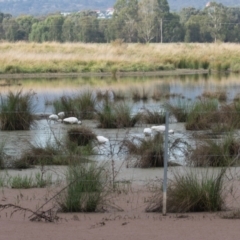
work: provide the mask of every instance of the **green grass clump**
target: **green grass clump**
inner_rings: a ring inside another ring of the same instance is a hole
[[[222,167],[226,166],[226,167],[235,165],[239,160],[240,141],[235,138],[232,134],[228,134],[228,135],[218,139],[201,138],[196,141],[196,147],[191,151],[190,152],[188,161],[189,165],[197,167],[204,167],[209,166],[218,167]]]
[[[63,212],[92,212],[96,211],[101,203],[103,203],[104,199],[106,180],[106,173],[103,167],[95,164],[80,164],[69,166],[66,175],[67,186],[66,191],[61,194],[57,200],[57,202]]]
[[[5,147],[6,142],[5,141],[1,141],[3,142],[0,142],[0,169],[4,169],[5,167],[5,159],[6,155],[4,147]]]
[[[139,121],[141,116],[137,114],[133,116],[131,113],[131,107],[127,104],[124,102],[120,102],[115,104],[108,102],[110,101],[105,101],[103,104],[102,108],[98,111],[97,112],[97,119],[99,122],[98,127],[101,128],[116,128],[133,127]]]
[[[206,99],[208,100],[202,100],[195,103],[191,106],[190,111],[187,116],[186,122],[185,124],[186,130],[202,130],[211,129],[212,123],[218,122],[219,118],[218,111],[218,101],[210,99],[211,100]]]
[[[72,142],[76,143],[79,146],[85,146],[89,144],[91,144],[92,141],[96,139],[96,134],[94,134],[90,128],[85,126],[82,126],[78,127],[74,127],[70,129],[67,131],[68,137],[68,139]]]
[[[149,94],[143,87],[142,92],[140,89],[136,88],[132,90],[132,100],[136,102],[139,101],[147,101],[149,98]]]
[[[147,109],[142,114],[142,121],[147,124],[165,124],[166,116],[165,112],[163,111],[151,111]]]
[[[162,134],[157,134],[151,139],[136,139],[139,141],[125,140],[123,144],[127,149],[128,153],[131,155],[133,154],[137,156],[137,160],[133,163],[133,167],[147,168],[154,167],[163,167],[164,161],[164,142]]]
[[[185,122],[187,121],[188,113],[191,112],[192,104],[192,103],[179,99],[176,103],[170,104],[172,103],[166,103],[165,106],[168,111],[175,117],[178,122]]]
[[[24,189],[33,188],[42,188],[47,186],[51,184],[52,182],[52,175],[47,175],[47,177],[44,177],[44,175],[40,173],[36,173],[34,178],[32,175],[28,176],[27,175],[23,176],[19,175],[15,176],[9,178],[8,183],[8,185],[12,188],[20,189],[20,188]]]
[[[53,101],[53,105],[55,113],[62,112],[62,110],[65,114],[65,117],[78,117],[79,113],[78,109],[77,109],[75,104],[74,103],[74,99],[72,97],[68,96],[63,96],[59,98],[61,99],[57,99]]]
[[[97,103],[97,99],[94,95],[93,92],[88,90],[83,92],[74,98],[73,99],[73,103],[76,107],[79,112],[79,117],[82,119],[93,119],[95,115],[95,108]]]
[[[191,170],[183,174],[175,173],[174,178],[169,184],[168,188],[167,203],[167,211],[180,213],[187,212],[192,212],[219,211],[224,209],[224,184],[223,182],[225,174],[225,169],[220,169],[218,173],[202,172],[198,173]],[[159,191],[153,195],[152,200],[146,210],[149,211],[162,211],[162,195]]]
[[[14,93],[10,91],[7,95],[8,96],[1,96],[0,114],[1,126],[0,124],[1,130],[29,130],[31,126],[35,121],[33,114],[34,114],[34,109],[33,100],[34,94],[33,92],[23,93],[21,90],[15,93]]]

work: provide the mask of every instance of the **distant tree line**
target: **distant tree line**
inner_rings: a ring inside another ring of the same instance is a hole
[[[9,14],[0,13],[0,39],[14,42],[23,40],[27,41],[42,42],[46,41],[69,42],[84,42],[88,43],[92,42],[101,43],[111,42],[117,39],[121,39],[125,42],[141,42],[145,43],[152,42],[214,42],[218,41],[227,42],[240,42],[240,8],[230,8],[212,1],[202,10],[198,10],[194,8],[185,8],[177,13],[170,12],[169,4],[167,0],[117,0],[114,6],[114,13],[112,19],[100,19],[95,11],[86,11],[70,14],[65,16],[60,13],[53,14],[43,17],[25,16],[13,17]]]

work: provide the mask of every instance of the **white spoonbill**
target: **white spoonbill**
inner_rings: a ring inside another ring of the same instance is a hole
[[[58,121],[59,118],[58,115],[54,114],[50,114],[52,115],[49,115],[48,119],[51,121],[49,122],[54,121]]]
[[[150,128],[144,128],[143,132],[145,136],[151,136],[152,133],[152,129]]]
[[[64,112],[60,112],[57,114],[60,119],[63,119],[65,117],[65,113]]]
[[[69,118],[64,118],[63,121],[64,123],[71,124],[81,124],[81,121],[79,120],[75,117],[67,117]]]
[[[96,136],[97,140],[99,144],[103,144],[109,142],[109,139],[103,136]]]
[[[153,126],[150,128],[154,131],[159,132],[165,132],[166,128],[165,125],[161,125],[157,126]],[[169,134],[173,134],[174,132],[174,130],[170,129],[168,131]]]

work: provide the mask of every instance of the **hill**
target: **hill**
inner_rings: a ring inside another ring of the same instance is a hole
[[[73,12],[85,10],[104,10],[110,7],[113,7],[116,0],[70,0],[72,1],[66,0],[47,0],[49,1],[43,0],[0,0],[0,12],[13,14],[13,16],[26,15],[32,15],[36,16],[50,14],[48,13],[63,12]],[[185,7],[194,7],[198,9],[202,9],[208,1],[196,0],[168,0],[171,11],[178,11]],[[240,4],[238,0],[217,0],[214,2],[221,3],[226,6],[233,7],[240,7]]]

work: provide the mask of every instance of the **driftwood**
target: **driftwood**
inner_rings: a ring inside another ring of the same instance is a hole
[[[13,208],[13,210],[11,213],[11,218],[13,214],[19,211],[24,213],[25,216],[26,212],[32,213],[31,214],[30,218],[29,216],[30,221],[36,221],[55,222],[59,220],[60,219],[57,215],[57,211],[53,209],[55,208],[54,207],[49,209],[45,211],[34,211],[28,208],[25,208],[17,205],[11,204],[0,204],[0,211],[2,211],[6,209]]]

